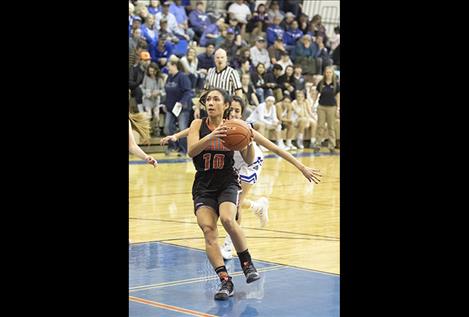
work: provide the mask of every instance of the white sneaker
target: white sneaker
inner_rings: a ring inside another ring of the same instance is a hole
[[[299,149],[304,149],[303,140],[304,139],[297,139],[298,150]]]
[[[224,244],[220,249],[222,256],[224,260],[229,260],[233,258],[232,252],[232,248],[231,245],[228,245]]]
[[[288,146],[290,150],[295,150],[298,148],[292,144],[291,140],[287,140],[286,144],[287,148]]]
[[[258,200],[254,201],[252,211],[253,209],[254,214],[260,218],[260,223],[261,227],[265,227],[268,221],[268,209],[269,203],[267,197],[263,197]]]
[[[277,144],[276,144],[280,149],[288,151],[289,149],[290,148],[286,146],[283,141],[277,141]]]

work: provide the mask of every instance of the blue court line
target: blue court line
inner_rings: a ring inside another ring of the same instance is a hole
[[[322,156],[340,156],[339,152],[335,154],[327,153],[320,153],[308,152],[292,153],[290,152],[291,155],[295,157],[301,157]],[[157,159],[159,165],[160,164],[172,164],[177,163],[192,162],[192,159],[188,158],[175,158],[173,159]],[[132,160],[134,161],[129,161],[129,165],[138,165],[149,164],[145,161],[141,160]],[[271,158],[279,158],[281,157],[275,154],[268,154],[264,156],[264,159]]]

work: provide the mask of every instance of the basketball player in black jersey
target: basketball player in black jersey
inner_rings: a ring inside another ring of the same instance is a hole
[[[209,260],[221,280],[221,287],[214,297],[218,300],[226,300],[233,295],[233,284],[232,279],[228,274],[217,240],[218,236],[217,221],[219,217],[223,226],[231,237],[241,263],[242,268],[248,284],[260,278],[260,277],[252,262],[247,246],[246,237],[235,219],[239,194],[241,190],[238,173],[233,167],[234,162],[233,158],[234,152],[224,147],[223,142],[220,138],[226,136],[226,128],[223,124],[224,113],[228,111],[230,103],[230,97],[224,90],[216,88],[209,91],[206,98],[207,118],[193,120],[190,127],[188,138],[188,155],[192,158],[197,171],[192,189],[194,208],[198,223],[204,234],[206,251]],[[253,145],[249,144],[246,148],[240,151],[243,158],[249,164],[255,160]]]

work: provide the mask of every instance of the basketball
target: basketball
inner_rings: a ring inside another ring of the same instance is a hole
[[[227,128],[227,136],[222,138],[225,142],[223,145],[231,150],[238,151],[244,149],[251,141],[251,137],[252,133],[251,129],[245,121],[237,119],[233,119],[231,120],[227,120],[224,124]]]

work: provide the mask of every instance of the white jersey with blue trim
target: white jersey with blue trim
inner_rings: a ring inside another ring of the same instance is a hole
[[[239,151],[234,151],[234,168],[238,171],[239,175],[241,181],[252,184],[256,183],[260,173],[264,159],[264,155],[262,151],[258,145],[253,141],[253,145],[255,153],[255,158],[253,163],[247,164],[244,160]]]

